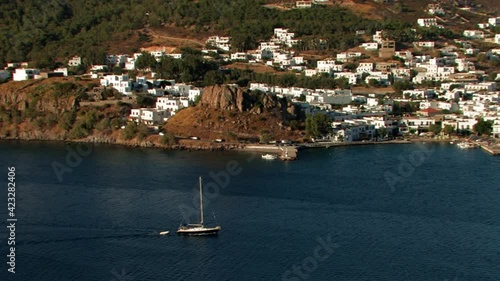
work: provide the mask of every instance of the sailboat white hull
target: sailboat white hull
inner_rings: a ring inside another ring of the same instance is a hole
[[[200,223],[198,224],[193,224],[181,225],[178,230],[177,233],[180,235],[198,236],[203,235],[215,235],[221,230],[221,226],[209,227],[205,227],[203,221],[204,223],[203,206],[203,198],[202,191],[203,193],[202,184],[202,180],[200,176],[199,180],[200,202]]]
[[[180,227],[177,232],[180,235],[196,236],[207,235],[216,235],[221,230],[221,226],[211,227],[205,227],[201,226],[199,227]]]

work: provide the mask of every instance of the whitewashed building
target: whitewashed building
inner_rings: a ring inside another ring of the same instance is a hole
[[[111,87],[115,89],[122,94],[127,95],[131,95],[132,93],[132,81],[130,80],[128,75],[105,75],[100,81],[101,85],[105,87]]]
[[[164,110],[160,110],[152,108],[141,108],[137,109],[133,109],[131,110],[131,114],[129,115],[129,119],[136,122],[137,123],[143,123],[147,125],[150,125],[161,124],[167,120],[170,115],[171,117],[170,112]]]
[[[484,39],[485,35],[484,31],[480,30],[464,30],[463,35],[468,38],[479,39]]]
[[[20,68],[16,69],[13,75],[13,81],[23,81],[27,80],[40,78],[40,70],[36,69],[18,69]]]
[[[68,62],[68,66],[73,67],[80,66],[82,63],[82,58],[79,56],[75,56],[71,58]]]
[[[437,22],[436,18],[420,18],[417,20],[417,24],[421,27],[426,27],[437,26]]]

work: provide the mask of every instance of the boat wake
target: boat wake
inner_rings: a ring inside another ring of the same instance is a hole
[[[99,240],[102,239],[118,239],[137,238],[141,238],[155,236],[159,236],[159,232],[156,232],[152,233],[142,233],[134,234],[112,235],[103,236],[85,237],[80,237],[64,239],[55,239],[35,241],[24,241],[24,243],[21,242],[20,244],[31,245],[42,244],[59,243],[79,241]]]

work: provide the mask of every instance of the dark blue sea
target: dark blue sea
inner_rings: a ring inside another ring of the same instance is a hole
[[[298,162],[264,161],[259,154],[232,152],[207,152],[169,151],[100,145],[91,146],[57,143],[0,142],[0,223],[0,280],[89,280],[119,281],[144,280],[244,280],[447,281],[500,280],[500,157],[494,157],[481,150],[461,150],[449,144],[379,145],[302,150]],[[205,224],[223,226],[218,237],[181,237],[174,233],[182,221],[196,222],[198,218],[198,176],[204,179]],[[10,273],[7,219],[8,167],[15,167],[16,198],[15,213],[15,273]],[[169,236],[159,236],[158,231],[172,231]]]

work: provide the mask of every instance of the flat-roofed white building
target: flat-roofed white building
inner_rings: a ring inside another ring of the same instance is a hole
[[[477,39],[482,39],[486,36],[485,35],[484,31],[480,30],[464,30],[463,34],[465,37]]]
[[[437,26],[437,22],[436,18],[420,18],[417,20],[417,24],[422,27],[426,27]]]
[[[100,81],[101,85],[105,87],[111,87],[115,89],[119,92],[125,95],[131,95],[132,93],[132,80],[131,82],[128,75],[105,75]]]
[[[140,108],[138,109],[133,109],[131,110],[131,114],[129,115],[129,119],[138,123],[143,123],[147,125],[161,124],[167,120],[171,115],[171,113],[167,111],[163,110],[159,110],[154,108]]]
[[[488,23],[492,26],[496,26],[500,25],[500,17],[493,17],[488,19]]]
[[[40,72],[38,69],[16,69],[13,75],[13,81],[22,81],[39,78]]]
[[[71,58],[68,62],[68,66],[73,67],[80,66],[82,63],[82,58],[79,56],[75,56]]]
[[[369,51],[378,50],[378,44],[380,43],[374,42],[366,42],[368,43],[363,43],[359,46],[362,48],[364,48],[364,49]]]

